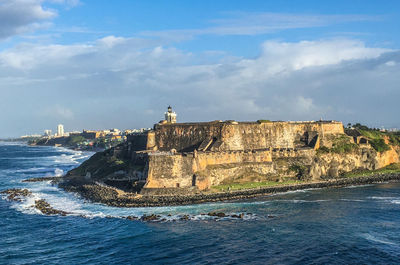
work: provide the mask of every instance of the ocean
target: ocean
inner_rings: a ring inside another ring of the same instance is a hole
[[[33,197],[21,202],[9,202],[4,195],[0,201],[0,264],[400,264],[400,183],[389,183],[341,188],[317,189],[278,194],[247,200],[184,206],[145,208],[116,208],[86,201],[78,196],[61,190],[47,182],[23,183],[23,179],[47,176],[60,176],[90,157],[93,153],[50,147],[33,147],[16,143],[0,143],[0,190],[12,188],[27,188],[33,192]],[[40,198],[46,200],[56,209],[71,212],[69,216],[45,216],[33,208],[34,201]],[[162,222],[147,222],[126,220],[122,217],[148,215],[152,213],[162,215],[166,220]],[[229,214],[246,213],[245,218],[214,218],[203,214],[211,211],[222,212]],[[191,220],[179,220],[185,214],[189,215]]]

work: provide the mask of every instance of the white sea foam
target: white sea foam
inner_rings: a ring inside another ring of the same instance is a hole
[[[59,177],[63,176],[64,175],[64,171],[62,169],[56,168],[54,171],[54,176]]]
[[[372,199],[385,202],[386,203],[396,204],[400,204],[400,197],[394,197],[390,196],[386,197],[374,196],[370,197],[367,198]]]
[[[363,185],[353,185],[344,187],[344,188],[351,189],[356,188],[360,188],[365,187],[372,186],[375,184],[367,184]]]
[[[71,215],[76,216],[81,216],[87,218],[126,218],[129,216],[139,219],[145,215],[148,216],[154,214],[160,216],[157,221],[168,222],[186,220],[202,221],[203,220],[252,220],[256,219],[256,215],[252,214],[244,214],[242,218],[232,217],[232,215],[239,215],[240,212],[229,210],[243,204],[241,203],[211,203],[199,205],[172,206],[164,207],[149,207],[127,208],[111,207],[97,203],[93,203],[86,201],[71,193],[68,193],[50,184],[50,181],[46,182],[39,182],[27,183],[27,187],[33,194],[25,198],[20,202],[13,202],[12,208],[27,214],[43,214],[34,207],[36,200],[44,199],[55,209],[67,212]],[[227,216],[223,218],[206,215],[210,212],[224,212]]]
[[[397,244],[386,239],[372,235],[373,234],[365,233],[367,234],[362,234],[362,237],[370,241],[371,241],[383,244],[392,245],[397,245]]]
[[[382,196],[384,197],[376,196],[371,196],[367,198],[370,198],[368,199],[383,200],[387,200],[400,199],[399,197],[386,197]]]
[[[341,201],[357,202],[365,202],[365,200],[359,199],[338,199]]]
[[[295,199],[285,200],[287,199],[284,199],[280,200],[272,200],[275,202],[281,202],[298,203],[314,203],[323,202],[332,201],[330,200],[322,200],[324,199],[318,200],[307,200]]]

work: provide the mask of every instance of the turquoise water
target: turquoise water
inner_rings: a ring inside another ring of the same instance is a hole
[[[22,202],[0,201],[0,264],[109,264],[113,263],[134,264],[348,264],[399,264],[400,257],[400,183],[391,183],[347,188],[310,190],[281,194],[250,200],[175,207],[139,208],[116,208],[88,202],[73,194],[64,192],[48,182],[22,183],[23,179],[45,176],[61,175],[93,154],[52,147],[30,147],[20,144],[0,144],[0,190],[17,187],[30,188],[34,196]],[[70,212],[72,216],[44,216],[31,207],[37,198],[46,199],[54,208]],[[126,220],[121,217],[130,215],[139,216],[152,213],[160,214],[169,221],[156,223]],[[214,219],[200,214],[219,210],[226,213],[249,213],[244,220],[228,218]],[[180,215],[189,214],[192,220],[180,221]]]

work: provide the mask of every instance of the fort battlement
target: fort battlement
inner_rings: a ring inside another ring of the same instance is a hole
[[[343,123],[334,121],[305,121],[301,122],[263,121],[257,122],[214,121],[210,122],[188,123],[160,123],[155,125],[153,130],[142,134],[137,134],[128,136],[128,152],[136,163],[146,164],[146,170],[147,180],[145,188],[166,188],[195,186],[202,190],[222,182],[226,178],[232,177],[245,167],[249,170],[258,170],[264,174],[273,173],[281,169],[272,162],[281,158],[298,160],[311,155],[321,146],[330,144],[331,136],[344,134]]]
[[[129,134],[125,143],[95,156],[76,170],[71,172],[96,181],[100,180],[105,183],[126,182],[126,187],[139,191],[146,195],[154,194],[159,195],[166,191],[172,192],[179,191],[195,192],[209,189],[217,185],[239,183],[296,180],[321,180],[321,178],[335,178],[343,173],[358,169],[376,169],[400,161],[400,147],[394,147],[384,152],[378,152],[368,144],[367,140],[359,135],[346,134],[342,123],[335,121],[309,121],[293,122],[260,120],[256,122],[217,121],[193,123],[176,123],[176,114],[169,108],[165,120],[155,125],[153,129],[140,134]]]
[[[174,150],[178,152],[191,152],[195,150],[208,151],[255,150],[269,148],[282,148],[317,147],[328,144],[330,135],[344,134],[343,123],[334,121],[300,122],[235,122],[231,121],[223,122],[216,121],[212,122],[190,123],[177,123],[155,124],[154,130],[141,135],[132,135],[127,138],[131,145],[131,150],[152,150],[167,151]]]

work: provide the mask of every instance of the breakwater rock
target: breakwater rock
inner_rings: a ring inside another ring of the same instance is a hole
[[[58,215],[65,216],[70,213],[60,210],[54,209],[48,202],[43,199],[39,199],[41,200],[36,200],[35,203],[34,207],[46,215]]]
[[[24,189],[15,188],[11,189],[8,189],[0,192],[2,194],[7,194],[7,198],[8,200],[17,201],[22,201],[23,197],[31,196],[33,194],[28,189]]]
[[[35,182],[52,181],[53,183],[57,183],[60,179],[61,181],[61,177],[38,177],[36,178],[31,178],[23,180],[22,182]]]
[[[379,174],[371,176],[344,178],[315,182],[305,182],[301,184],[277,186],[271,187],[263,187],[252,189],[213,193],[200,193],[189,195],[151,195],[145,196],[132,193],[124,193],[120,194],[117,190],[112,187],[101,186],[94,183],[90,184],[86,184],[79,186],[61,186],[67,190],[77,192],[83,197],[94,202],[99,202],[110,206],[119,207],[152,207],[161,206],[180,205],[195,204],[207,202],[216,202],[220,201],[244,199],[290,191],[317,188],[340,187],[352,185],[361,185],[393,181],[400,181],[400,174]]]

